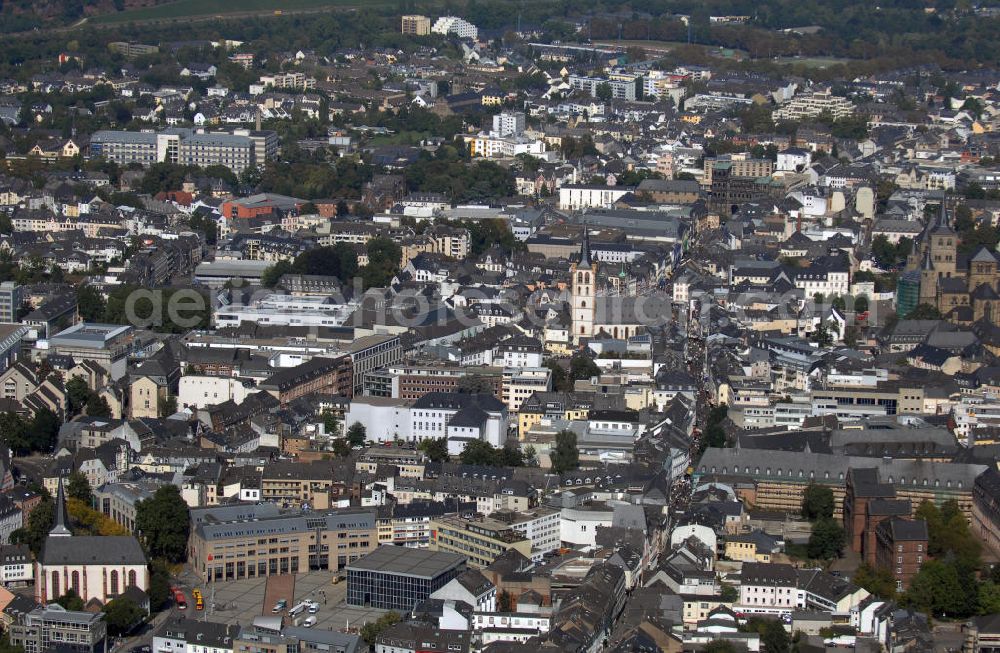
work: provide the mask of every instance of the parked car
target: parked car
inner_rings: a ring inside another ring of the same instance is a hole
[[[310,628],[316,624],[317,620],[316,616],[309,616],[302,622],[302,626],[306,628]]]

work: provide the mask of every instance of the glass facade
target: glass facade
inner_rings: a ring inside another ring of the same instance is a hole
[[[416,604],[429,598],[430,594],[444,586],[461,572],[461,567],[454,567],[432,578],[421,577],[367,570],[348,569],[347,604],[352,605],[407,612],[413,610]]]

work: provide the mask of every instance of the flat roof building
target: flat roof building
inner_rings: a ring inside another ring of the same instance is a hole
[[[282,511],[272,504],[225,506],[192,510],[191,515],[192,524],[189,542],[189,560],[196,573],[203,579],[216,581],[263,577],[276,574],[298,573],[313,569],[339,570],[378,547],[375,509],[353,509],[322,511]]]
[[[348,573],[347,604],[402,611],[408,612],[466,569],[465,556],[451,553],[395,546],[381,546],[371,553],[349,564],[347,569]]]

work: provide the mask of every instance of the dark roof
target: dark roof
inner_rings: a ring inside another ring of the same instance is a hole
[[[143,565],[147,564],[146,557],[137,540],[131,536],[53,536],[46,539],[41,559],[45,565],[76,564],[84,565],[93,564],[128,564]]]

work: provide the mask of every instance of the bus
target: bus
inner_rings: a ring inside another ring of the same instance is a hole
[[[186,599],[184,593],[179,589],[173,586],[171,589],[173,593],[175,602],[177,609],[181,610],[185,610],[187,606]]]

